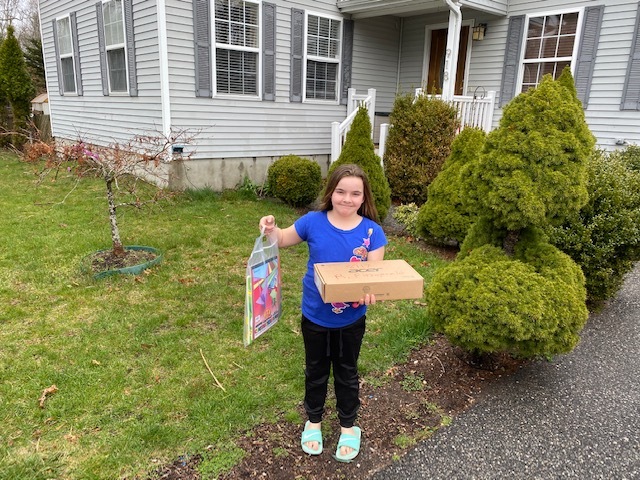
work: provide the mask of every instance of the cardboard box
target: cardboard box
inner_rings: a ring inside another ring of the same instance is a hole
[[[324,302],[328,303],[357,301],[366,294],[375,294],[376,300],[419,299],[423,297],[423,285],[424,281],[420,274],[416,271],[404,260],[384,260],[382,261],[319,263],[314,265],[314,280]]]

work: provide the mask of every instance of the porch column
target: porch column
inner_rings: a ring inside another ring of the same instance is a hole
[[[459,45],[461,33],[462,20],[462,16],[459,3],[449,0],[444,0],[450,10],[445,59],[443,78],[442,99],[446,101],[452,100],[455,92],[456,75],[459,52]]]

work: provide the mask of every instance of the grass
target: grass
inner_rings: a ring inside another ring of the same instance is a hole
[[[73,190],[74,180],[63,176],[37,187],[32,169],[9,154],[0,154],[0,427],[0,479],[121,479],[145,478],[158,467],[179,457],[200,454],[204,459],[200,466],[203,478],[213,478],[239,461],[243,454],[233,441],[262,422],[300,421],[299,408],[303,393],[303,347],[299,327],[300,282],[306,261],[305,244],[282,251],[284,314],[278,325],[246,349],[242,343],[245,263],[258,234],[257,221],[263,215],[273,213],[284,226],[297,219],[296,211],[269,199],[252,200],[245,192],[219,194],[205,190],[182,195],[146,211],[123,210],[119,221],[124,244],[149,245],[163,250],[164,262],[141,276],[113,276],[97,282],[79,270],[85,255],[110,246],[106,201],[99,181],[85,180]],[[385,302],[372,307],[361,357],[361,374],[374,378],[428,339],[431,330],[422,305],[410,301]],[[400,238],[391,238],[386,258],[405,258],[428,280],[444,261]],[[54,384],[58,390],[38,405],[43,391]],[[203,356],[226,391],[218,387],[204,363]]]

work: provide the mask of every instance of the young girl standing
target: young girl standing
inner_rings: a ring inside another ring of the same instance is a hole
[[[357,363],[364,334],[367,306],[376,302],[375,296],[368,294],[349,303],[324,304],[314,282],[314,264],[328,262],[353,262],[383,260],[387,240],[381,227],[377,222],[377,213],[368,179],[363,170],[358,165],[344,165],[336,168],[329,178],[321,200],[319,211],[310,212],[300,218],[292,225],[283,229],[277,227],[273,215],[261,217],[259,224],[266,234],[277,238],[279,247],[287,247],[306,241],[310,250],[306,274],[303,279],[302,316],[301,328],[305,347],[305,394],[304,405],[308,418],[301,439],[302,450],[311,455],[319,455],[323,449],[321,426],[331,366],[333,371],[337,411],[342,433],[334,456],[338,461],[351,462],[360,451],[361,430],[354,424],[360,404]]]

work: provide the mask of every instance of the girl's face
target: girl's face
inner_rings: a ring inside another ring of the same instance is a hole
[[[361,205],[365,202],[363,181],[360,177],[350,176],[346,176],[339,181],[331,196],[331,202],[334,210],[342,216],[356,215]]]

